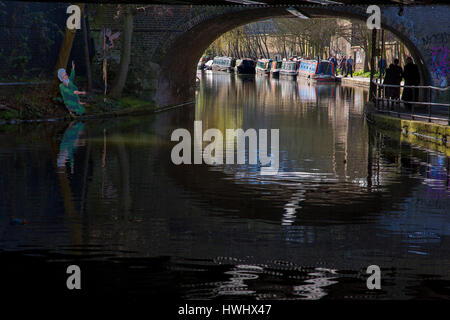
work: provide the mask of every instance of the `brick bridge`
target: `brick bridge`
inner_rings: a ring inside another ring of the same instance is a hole
[[[197,62],[209,45],[222,34],[236,27],[256,21],[276,17],[284,17],[297,18],[286,10],[289,6],[262,5],[198,6],[163,5],[152,6],[145,12],[135,16],[133,44],[145,48],[145,61],[155,66],[155,72],[150,76],[156,90],[155,98],[159,106],[163,106],[192,101],[194,96]],[[405,6],[403,15],[398,15],[399,7],[392,5],[380,5],[382,27],[396,35],[406,46],[411,53],[421,72],[422,84],[440,86],[450,84],[450,54],[446,54],[449,49],[450,26],[449,19],[450,6],[446,5]],[[297,5],[293,7],[310,18],[337,17],[367,20],[366,6],[330,5]],[[112,13],[107,14],[102,21],[110,21],[111,26],[115,25],[112,19]]]

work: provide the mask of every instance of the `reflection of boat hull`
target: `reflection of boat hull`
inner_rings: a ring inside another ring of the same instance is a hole
[[[213,61],[212,68],[213,71],[217,71],[234,72],[235,60],[234,58],[226,57],[215,57]]]
[[[257,67],[256,70],[256,74],[261,75],[268,76],[270,73],[270,71],[266,69],[261,69]]]
[[[271,67],[270,70],[270,75],[274,78],[278,78],[281,70],[282,61],[272,61]]]
[[[271,63],[272,62],[271,59],[260,59],[257,61],[256,68],[256,74],[261,75],[267,76],[270,75]]]
[[[245,59],[240,61],[236,64],[235,71],[236,74],[241,74],[246,75],[246,74],[250,75],[255,74],[255,63],[253,60],[247,59]]]
[[[306,78],[311,81],[318,83],[324,83],[335,82],[340,80],[338,77],[334,76],[334,66],[328,61],[323,61],[311,60],[302,60],[300,64],[298,72],[299,76]]]
[[[244,68],[240,69],[242,68],[236,68],[235,72],[237,73],[235,74],[248,75],[254,75],[255,73],[255,69]]]
[[[291,72],[282,70],[279,72],[280,76],[281,77],[291,79],[295,79],[297,76],[297,72]]]
[[[230,67],[223,67],[215,65],[212,66],[212,71],[216,71],[231,72],[229,73],[233,72],[232,68]]]
[[[329,83],[339,81],[341,80],[337,77],[326,75],[318,74],[310,77],[309,80],[313,81],[317,83]]]
[[[296,61],[283,61],[280,70],[280,77],[282,77],[292,79],[296,79],[296,78],[298,74],[298,62]]]

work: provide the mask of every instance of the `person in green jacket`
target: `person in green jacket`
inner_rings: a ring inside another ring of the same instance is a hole
[[[87,93],[84,91],[79,91],[77,87],[76,87],[74,83],[75,75],[75,65],[72,60],[72,68],[70,76],[67,75],[66,70],[62,68],[58,70],[58,77],[61,82],[60,87],[61,94],[65,104],[69,111],[71,115],[75,114],[79,116],[83,114],[86,109],[82,106],[86,103],[80,102],[79,95],[84,95]]]

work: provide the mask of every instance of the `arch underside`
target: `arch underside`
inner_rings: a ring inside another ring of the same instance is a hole
[[[166,53],[162,59],[158,82],[158,89],[155,96],[157,104],[161,106],[171,105],[193,101],[195,94],[195,81],[197,64],[199,59],[212,42],[225,33],[237,27],[258,21],[273,18],[288,18],[299,19],[282,7],[264,7],[260,8],[241,9],[206,19],[181,35],[161,50]],[[356,19],[366,22],[367,16],[364,8],[355,7],[343,9],[336,8],[332,10],[320,7],[308,8],[299,8],[298,10],[312,18],[328,18],[333,17],[347,19]],[[422,84],[430,84],[430,74],[424,62],[424,58],[416,47],[407,35],[398,30],[397,26],[390,24],[382,18],[381,24],[383,29],[388,30],[398,37],[405,45],[417,63],[421,74]]]

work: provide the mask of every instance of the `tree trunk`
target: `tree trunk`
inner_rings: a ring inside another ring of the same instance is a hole
[[[92,91],[92,76],[90,62],[89,48],[88,35],[87,25],[86,21],[87,17],[86,7],[83,15],[82,24],[83,31],[84,49],[85,62],[86,66],[86,70],[87,82],[88,82],[87,87],[87,92]]]
[[[123,28],[121,36],[121,53],[120,60],[119,71],[116,77],[110,93],[113,98],[119,98],[121,95],[126,83],[131,56],[131,42],[133,31],[133,17],[132,12],[130,6],[126,6],[125,14],[123,18]]]
[[[66,28],[65,35],[61,45],[59,53],[57,62],[55,66],[54,73],[54,79],[52,85],[51,91],[55,96],[59,91],[59,87],[60,81],[57,75],[57,70],[61,68],[67,68],[68,61],[71,51],[76,32],[76,29],[71,30]],[[81,14],[83,14],[84,4],[77,4],[80,8]],[[68,73],[70,74],[70,70]]]
[[[369,62],[370,60],[371,62],[372,50],[372,44],[369,37],[367,37],[367,41],[365,41],[366,45],[366,48],[362,48],[365,50],[364,67],[364,72],[366,72],[370,71]]]
[[[368,54],[369,56],[368,52],[365,52],[364,59],[364,65],[363,69],[364,73],[368,72],[370,68],[369,67],[369,63]]]
[[[399,47],[400,47],[399,51],[400,51],[399,59],[400,61],[400,65],[405,65],[406,58],[404,44],[401,42],[400,41]]]

